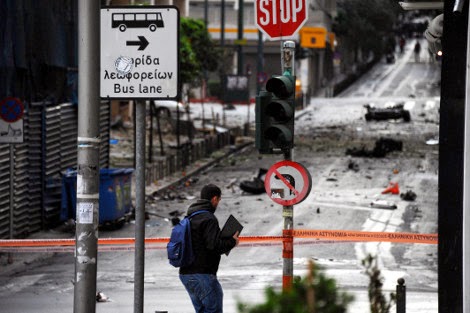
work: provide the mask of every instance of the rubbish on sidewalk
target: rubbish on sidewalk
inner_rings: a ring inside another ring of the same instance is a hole
[[[398,183],[394,183],[390,182],[389,186],[386,189],[382,191],[382,194],[386,194],[388,193],[395,194],[400,194],[399,187]]]
[[[388,209],[393,209],[391,210],[397,209],[397,206],[393,203],[383,200],[376,200],[370,203],[371,207],[375,208]]]
[[[358,148],[351,148],[346,150],[346,155],[349,155],[357,157],[375,157],[379,158],[384,157],[390,152],[395,151],[402,151],[403,144],[402,141],[395,140],[390,138],[379,138],[375,143],[374,149],[371,151],[364,148],[366,147]]]
[[[403,118],[404,122],[409,122],[411,119],[410,112],[404,109],[404,103],[400,103],[389,107],[381,108],[377,108],[372,104],[367,104],[363,106],[368,110],[365,116],[366,121],[375,120],[379,120],[398,119]]]
[[[400,195],[401,199],[405,200],[406,201],[414,201],[416,199],[417,195],[413,191],[409,190],[405,193],[403,193]]]

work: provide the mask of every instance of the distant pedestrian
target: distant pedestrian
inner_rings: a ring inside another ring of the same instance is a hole
[[[221,189],[212,183],[203,187],[201,191],[200,199],[189,206],[187,216],[197,211],[205,210],[208,211],[191,217],[191,230],[192,244],[195,256],[194,262],[190,265],[186,267],[181,267],[179,271],[180,279],[185,287],[190,297],[196,313],[219,313],[223,312],[223,290],[217,278],[217,273],[222,254],[226,253],[238,245],[239,240],[237,231],[232,237],[224,238],[220,237],[221,232],[218,221],[214,213],[221,199]]]
[[[415,62],[420,62],[420,58],[421,46],[419,41],[417,39],[415,46],[414,45],[414,50]]]
[[[401,36],[399,40],[399,44],[400,54],[403,54],[404,50],[404,47],[406,42],[404,36]]]

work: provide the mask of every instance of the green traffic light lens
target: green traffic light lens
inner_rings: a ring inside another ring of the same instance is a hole
[[[288,76],[275,76],[268,80],[266,84],[266,90],[275,94],[277,97],[284,98],[290,97],[294,92],[295,90],[295,85],[292,78]]]
[[[294,112],[292,107],[287,102],[283,101],[273,101],[269,103],[269,104],[266,108],[266,114],[274,119],[275,121],[283,123],[289,121],[292,117],[293,119]]]
[[[264,135],[265,135],[265,139],[269,140],[273,142],[275,146],[282,148],[287,147],[290,145],[293,139],[293,134],[290,130],[285,127],[281,125],[276,125],[278,126],[271,127],[267,129]]]

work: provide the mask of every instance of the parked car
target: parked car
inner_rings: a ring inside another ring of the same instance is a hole
[[[177,116],[177,110],[179,110],[179,114],[180,118],[181,118],[186,115],[187,111],[187,110],[186,106],[182,103],[174,100],[154,100],[153,103],[154,107],[156,110],[156,114],[157,114],[162,117],[175,118],[176,120]]]

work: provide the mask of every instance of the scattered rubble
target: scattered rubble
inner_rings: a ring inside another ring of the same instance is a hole
[[[246,192],[254,194],[261,194],[266,192],[264,182],[264,178],[268,170],[263,168],[260,168],[256,177],[254,177],[251,181],[249,180],[242,181],[240,184],[240,189]]]
[[[367,104],[363,106],[368,110],[365,116],[366,121],[375,120],[379,120],[398,119],[403,118],[404,122],[409,122],[411,119],[410,112],[404,109],[404,103],[400,103],[389,107],[381,108],[377,108],[372,104]]]
[[[413,191],[409,190],[405,193],[402,193],[400,196],[401,199],[407,201],[414,201],[416,199],[417,195]]]
[[[368,150],[364,147],[358,148],[348,148],[346,151],[346,155],[357,157],[373,157],[380,158],[384,157],[389,153],[393,151],[402,151],[403,145],[402,141],[397,140],[389,138],[380,138],[375,143],[374,150]]]
[[[385,200],[376,200],[370,203],[371,207],[375,208],[386,209],[393,209],[391,210],[397,209],[397,205],[393,203],[389,202]]]
[[[96,301],[99,302],[107,302],[111,301],[109,299],[103,292],[99,291],[98,293],[97,291],[96,297]]]
[[[359,170],[359,165],[355,162],[353,160],[349,160],[348,164],[348,168],[349,170],[353,170],[354,172],[358,172]]]

